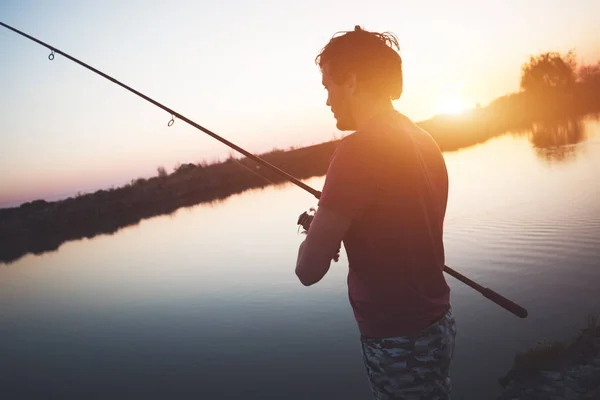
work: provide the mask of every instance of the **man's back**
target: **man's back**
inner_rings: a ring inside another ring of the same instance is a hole
[[[321,82],[327,94],[326,104],[330,109],[340,131],[356,131],[341,142],[330,164],[316,212],[305,241],[299,247],[295,273],[305,286],[313,285],[324,277],[343,242],[349,261],[348,285],[350,301],[362,335],[361,346],[368,379],[374,398],[428,398],[449,399],[451,382],[448,374],[454,348],[456,329],[452,309],[449,302],[449,288],[444,278],[443,224],[448,194],[448,179],[443,156],[431,137],[394,109],[393,101],[400,98],[404,90],[403,62],[397,37],[391,32],[369,32],[356,25],[352,31],[336,33],[314,59],[321,71]]]
[[[340,180],[354,182],[354,193],[331,194],[326,181],[320,204],[327,206],[338,197],[345,197],[349,215],[353,215],[354,221],[344,239],[344,244],[349,260],[348,284],[350,301],[363,337],[388,337],[405,335],[418,332],[430,325],[447,311],[449,306],[449,288],[443,276],[444,261],[443,224],[448,194],[448,179],[444,159],[435,141],[424,131],[394,110],[376,118],[366,127],[344,139],[333,158],[327,180],[332,181]],[[352,207],[362,210],[358,214]]]

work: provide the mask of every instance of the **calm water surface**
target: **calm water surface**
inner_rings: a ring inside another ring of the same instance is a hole
[[[347,260],[344,253],[321,283],[306,289],[294,275],[297,247],[303,238],[295,224],[298,214],[316,204],[315,198],[294,186],[287,185],[248,192],[217,203],[179,210],[173,215],[154,218],[108,236],[67,243],[56,252],[22,258],[13,264],[0,266],[0,399],[164,398],[265,399],[369,399],[360,352],[359,336],[346,295]],[[525,136],[503,136],[479,146],[446,155],[451,185],[445,238],[448,265],[528,308],[530,316],[522,321],[448,275],[459,332],[453,366],[454,399],[493,399],[500,389],[496,380],[510,369],[516,352],[532,347],[540,339],[569,339],[584,325],[588,312],[600,312],[600,123],[591,120],[584,125],[589,139],[568,149],[569,156],[558,162],[538,155]],[[305,181],[316,189],[322,187],[323,177]]]

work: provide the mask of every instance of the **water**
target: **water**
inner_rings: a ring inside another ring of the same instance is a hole
[[[180,210],[173,214],[144,221],[110,236],[106,235],[65,244],[57,251],[37,256],[30,255],[0,269],[0,392],[3,398],[152,398],[369,399],[361,358],[357,331],[347,299],[346,286],[347,258],[342,250],[341,258],[319,284],[306,289],[294,275],[297,247],[302,239],[295,224],[298,215],[317,203],[313,197],[294,186],[285,185],[247,192],[217,203]],[[526,137],[505,135],[470,149],[446,154],[451,185],[445,236],[448,265],[484,286],[488,286],[527,308],[530,314],[526,320],[519,319],[448,275],[459,332],[452,371],[455,399],[493,399],[500,389],[496,380],[510,369],[515,353],[531,347],[540,339],[569,339],[582,327],[589,312],[600,313],[600,178],[600,122],[588,121],[584,126],[589,140],[570,147],[563,161],[539,156]],[[305,181],[320,189],[323,177]]]

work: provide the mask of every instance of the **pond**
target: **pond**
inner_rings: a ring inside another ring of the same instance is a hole
[[[0,388],[3,398],[153,398],[368,399],[370,395],[361,358],[358,332],[347,298],[345,251],[320,283],[308,288],[301,285],[294,274],[297,248],[304,237],[296,231],[298,214],[317,204],[313,196],[290,184],[249,191],[217,202],[181,209],[172,214],[149,219],[114,234],[65,243],[58,251],[26,256],[11,264],[0,265]],[[471,148],[445,154],[450,177],[450,194],[445,233],[447,264],[482,285],[487,286],[528,309],[529,318],[519,319],[447,274],[458,330],[452,373],[455,399],[493,399],[499,392],[498,378],[509,370],[517,352],[533,347],[539,339],[570,339],[584,325],[588,314],[600,312],[600,122],[590,119],[583,122],[583,141],[547,151],[534,146],[536,141],[523,134],[507,134]],[[304,181],[320,191],[323,176]]]

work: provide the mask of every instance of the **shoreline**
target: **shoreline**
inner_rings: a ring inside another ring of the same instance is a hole
[[[103,189],[56,201],[34,200],[15,207],[0,209],[0,264],[14,262],[27,254],[39,254],[57,250],[64,242],[106,234],[112,234],[125,227],[137,224],[143,219],[170,214],[180,208],[221,200],[244,191],[287,182],[284,178],[246,158],[237,159],[232,156],[225,161],[212,164],[184,164],[168,175],[164,169],[156,176],[148,179],[138,178],[119,188]],[[587,87],[579,87],[577,91],[542,102],[524,92],[514,93],[497,99],[484,108],[477,108],[460,115],[441,115],[419,123],[436,141],[443,152],[451,152],[477,145],[504,134],[527,135],[532,146],[541,149],[556,149],[585,140],[581,121],[592,113],[597,119],[600,112],[600,96]],[[331,158],[340,139],[288,150],[276,150],[260,155],[261,158],[300,180],[325,175]],[[589,102],[597,97],[597,101]]]

